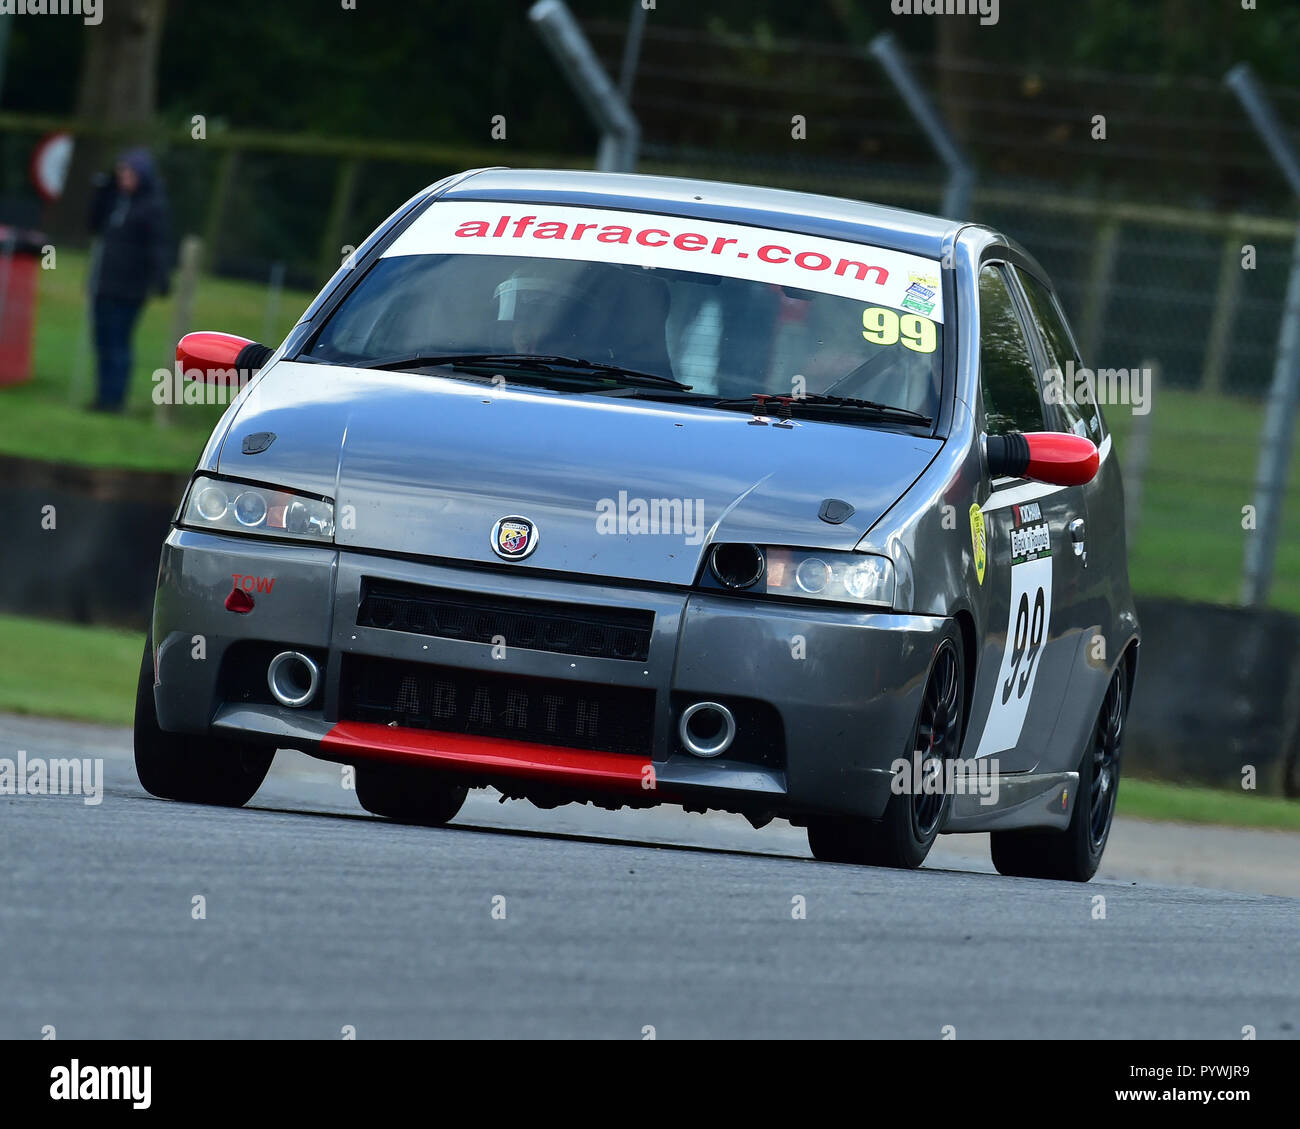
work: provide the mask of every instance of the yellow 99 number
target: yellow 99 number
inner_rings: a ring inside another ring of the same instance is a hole
[[[935,352],[937,345],[936,322],[916,314],[899,314],[890,308],[871,307],[863,311],[863,337],[870,342],[883,346],[891,346],[901,342],[906,347],[916,352],[926,354]]]

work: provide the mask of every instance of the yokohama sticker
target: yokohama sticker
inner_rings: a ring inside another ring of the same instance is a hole
[[[496,255],[562,259],[675,269],[800,288],[900,309],[923,310],[935,323],[943,320],[939,263],[921,257],[852,242],[687,217],[532,203],[446,201],[433,203],[384,253],[384,257],[453,254]]]

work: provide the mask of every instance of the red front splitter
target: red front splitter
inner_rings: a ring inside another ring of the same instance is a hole
[[[358,722],[339,722],[321,739],[321,752],[344,759],[367,758],[424,765],[433,768],[507,778],[539,780],[597,792],[641,792],[654,790],[655,780],[651,763],[636,757],[503,739],[446,733]]]

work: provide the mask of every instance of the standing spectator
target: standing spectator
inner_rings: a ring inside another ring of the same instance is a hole
[[[98,175],[90,207],[90,231],[102,239],[97,269],[93,271],[90,284],[97,365],[98,391],[93,411],[122,412],[132,365],[132,336],[144,304],[151,293],[168,294],[171,259],[168,207],[152,156],[145,148],[127,150],[117,161],[113,175]]]

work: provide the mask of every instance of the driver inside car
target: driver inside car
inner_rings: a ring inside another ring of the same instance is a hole
[[[518,269],[494,289],[493,298],[496,303],[496,320],[508,329],[507,351],[528,354],[572,354],[579,348],[572,324],[577,289],[572,283]]]

